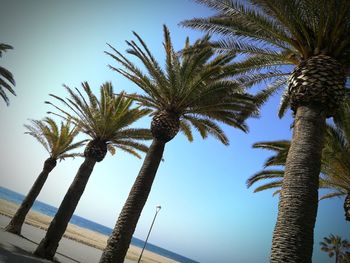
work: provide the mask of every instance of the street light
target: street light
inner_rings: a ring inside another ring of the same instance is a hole
[[[142,256],[144,250],[147,244],[148,239],[150,234],[155,221],[157,215],[161,208],[161,206],[159,205],[157,206],[156,207],[156,212],[154,216],[153,220],[148,233],[143,247],[139,258],[138,261],[138,263],[140,263]]]

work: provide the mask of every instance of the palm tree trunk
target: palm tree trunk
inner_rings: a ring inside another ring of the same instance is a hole
[[[319,107],[315,106],[300,106],[297,110],[295,118],[293,136],[289,152],[287,157],[286,166],[282,187],[279,203],[279,208],[277,222],[274,230],[270,262],[275,263],[311,263],[313,246],[313,233],[317,213],[319,177],[321,161],[321,156],[325,126],[325,115]]]
[[[86,186],[90,176],[96,163],[95,159],[86,157],[79,169],[58,210],[49,227],[45,236],[41,241],[34,254],[42,258],[49,259],[53,259],[55,253],[58,247],[60,241],[75,210],[82,195]]]
[[[130,192],[127,200],[120,214],[114,229],[108,240],[106,248],[104,250],[99,263],[123,263],[139,218],[151,190],[152,185],[164,151],[165,142],[154,139],[147,153],[140,171]]]
[[[347,193],[347,194],[344,201],[344,208],[346,221],[350,221],[350,193]]]
[[[56,159],[48,158],[44,163],[43,170],[39,175],[18,209],[5,229],[7,231],[19,235],[21,234],[21,231],[25,218],[33,204],[39,194],[47,179],[49,174],[53,169],[56,165]]]

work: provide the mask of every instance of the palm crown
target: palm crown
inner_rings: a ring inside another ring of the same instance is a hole
[[[350,43],[349,39],[350,31],[350,4],[348,0],[331,1],[325,0],[320,1],[312,0],[301,1],[297,0],[284,1],[274,0],[251,0],[243,2],[228,0],[197,0],[195,1],[206,5],[218,12],[210,18],[196,18],[182,22],[183,25],[221,35],[223,38],[215,43],[218,50],[224,52],[236,52],[248,55],[247,59],[240,63],[238,72],[249,75],[242,78],[248,83],[255,83],[267,79],[272,79],[276,87],[284,86],[290,74],[291,65],[303,66],[304,61],[319,55],[323,62],[330,61],[327,57],[331,57],[334,61],[321,64],[313,63],[306,65],[321,68],[328,68],[321,72],[303,73],[302,79],[293,78],[289,80],[290,86],[283,95],[280,116],[282,116],[289,104],[295,109],[290,97],[297,102],[301,97],[293,97],[293,89],[298,85],[304,86],[304,94],[307,86],[311,88],[315,79],[323,78],[333,85],[333,90],[337,90],[338,95],[340,99],[343,95],[343,75],[350,76]],[[332,79],[325,77],[331,69],[333,76],[340,75]],[[321,90],[318,86],[318,96]]]
[[[50,94],[54,98],[60,101],[71,110],[73,114],[61,108],[50,102],[46,102],[60,111],[64,116],[54,113],[66,119],[70,119],[81,131],[89,136],[93,140],[101,142],[108,145],[108,149],[113,155],[116,147],[139,158],[141,158],[137,151],[147,151],[148,147],[137,140],[146,140],[151,138],[150,130],[146,129],[129,128],[130,125],[150,112],[146,109],[140,109],[139,107],[131,108],[133,100],[130,98],[126,98],[124,92],[116,96],[113,91],[112,83],[106,83],[101,86],[100,91],[100,100],[93,94],[88,83],[84,82],[82,85],[84,90],[87,95],[87,100],[83,95],[76,87],[75,91],[66,86],[65,87],[69,94],[70,98],[63,99],[55,95]]]
[[[74,138],[78,135],[79,129],[76,127],[71,128],[71,123],[69,120],[65,123],[61,122],[60,128],[53,119],[47,117],[43,120],[31,120],[31,125],[23,125],[29,130],[25,133],[30,135],[37,139],[42,145],[49,153],[52,159],[62,159],[70,157],[75,157],[81,155],[78,153],[70,153],[70,151],[78,148],[84,144],[84,141],[73,143]]]
[[[7,105],[9,104],[9,100],[4,90],[4,89],[15,95],[15,92],[10,84],[15,85],[15,81],[11,72],[8,70],[0,66],[0,96],[3,98]],[[0,44],[0,58],[2,55],[2,53],[9,49],[13,49],[13,47],[9,45],[1,43]]]
[[[148,74],[144,74],[139,68],[110,45],[114,53],[106,52],[123,66],[123,68],[110,67],[123,75],[141,88],[146,94],[134,96],[143,106],[153,110],[154,118],[162,114],[172,117],[175,121],[174,125],[179,127],[191,142],[193,138],[191,126],[197,129],[203,138],[212,135],[223,143],[228,145],[228,139],[216,122],[221,122],[238,128],[246,132],[247,128],[242,119],[242,112],[244,111],[252,113],[255,109],[252,96],[245,94],[237,82],[228,78],[231,71],[229,62],[235,57],[231,54],[220,55],[214,58],[214,50],[210,47],[208,35],[198,40],[191,46],[187,38],[184,50],[175,53],[171,40],[169,30],[164,25],[164,47],[166,55],[166,68],[162,69],[138,34],[134,33],[140,44],[126,41],[130,48],[126,52],[137,57],[146,68]],[[175,126],[174,134],[179,130]]]

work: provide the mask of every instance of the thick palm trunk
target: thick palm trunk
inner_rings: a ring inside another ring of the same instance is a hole
[[[41,172],[25,198],[13,217],[10,222],[5,229],[7,231],[15,234],[20,235],[21,233],[22,226],[25,220],[25,218],[33,204],[39,194],[47,179],[49,174],[53,169],[56,165],[56,159],[48,158],[45,162],[42,172]]]
[[[344,205],[345,217],[347,221],[350,221],[350,193],[347,193],[347,194],[344,201]]]
[[[151,190],[152,185],[164,151],[165,142],[154,139],[148,151],[138,176],[130,192],[127,200],[120,214],[114,229],[110,237],[109,237],[107,245],[101,257],[100,262],[107,263],[123,263],[139,218]]]
[[[313,246],[313,233],[317,213],[318,199],[318,189],[321,160],[321,154],[323,146],[323,142],[325,122],[326,117],[319,107],[313,106],[301,106],[297,108],[294,126],[293,137],[287,159],[283,183],[280,198],[277,222],[274,230],[270,262],[275,263],[311,263]]]
[[[75,178],[67,192],[56,214],[51,223],[45,236],[41,241],[34,254],[42,258],[53,259],[60,241],[75,210],[82,195],[87,184],[89,178],[91,174],[96,163],[96,160],[92,158],[85,158],[76,175]]]

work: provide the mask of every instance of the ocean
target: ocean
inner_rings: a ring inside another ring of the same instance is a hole
[[[73,215],[70,221],[70,223],[77,225],[81,227],[95,231],[108,236],[112,233],[112,229],[103,225],[94,222],[79,216]],[[183,263],[200,263],[183,256],[160,247],[152,244],[147,242],[146,249],[158,254],[177,261]],[[0,198],[17,204],[21,204],[25,196],[6,188],[0,186]],[[52,217],[56,214],[57,208],[47,204],[36,200],[32,208],[33,210]],[[144,241],[137,238],[133,237],[131,243],[131,244],[136,246],[142,248],[144,244]]]

